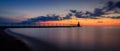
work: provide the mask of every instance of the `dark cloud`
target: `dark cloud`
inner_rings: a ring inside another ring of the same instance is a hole
[[[120,1],[116,2],[111,1],[107,2],[103,8],[104,11],[105,9],[105,12],[112,11],[116,11],[116,8],[120,9]]]
[[[112,10],[114,7],[114,2],[113,1],[109,1],[109,3],[108,1],[103,9],[105,9],[107,11]]]
[[[82,12],[76,12],[75,16],[79,18],[82,16]]]
[[[60,17],[57,15],[53,14],[53,15],[41,16],[33,18],[28,19],[28,20],[20,22],[23,24],[30,24],[35,22],[44,21],[57,20],[59,20]]]
[[[63,19],[70,19],[73,14],[72,13],[68,13]]]
[[[115,6],[119,8],[120,8],[120,1],[116,3]]]
[[[102,10],[101,8],[95,8],[94,13],[93,15],[96,16],[100,16],[106,13],[106,12],[113,11],[115,13],[120,13],[120,5],[120,1],[117,2],[109,1],[103,6]],[[119,10],[117,10],[118,8]]]
[[[99,16],[105,13],[102,12],[102,9],[96,8],[95,7],[94,14],[92,15],[97,16]]]
[[[70,10],[70,12],[75,13],[78,11],[76,10]]]

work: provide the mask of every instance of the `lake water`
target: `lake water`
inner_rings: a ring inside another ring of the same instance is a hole
[[[34,38],[40,40],[56,45],[56,46],[61,48],[65,48],[72,49],[70,48],[77,49],[84,49],[82,50],[86,49],[89,50],[93,49],[102,50],[100,51],[104,50],[106,51],[106,50],[110,51],[108,50],[119,51],[120,49],[120,27],[73,27],[69,28],[18,28],[20,29],[16,28],[11,28],[10,30],[13,32],[15,32],[23,35],[26,36]],[[35,43],[33,42],[30,44],[35,45]],[[27,41],[26,39],[25,43]],[[40,48],[38,47],[37,47],[35,48]],[[29,43],[28,44],[29,46]]]

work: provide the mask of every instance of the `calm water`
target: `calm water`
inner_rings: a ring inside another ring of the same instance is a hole
[[[120,27],[78,27],[80,28],[76,27],[72,27],[74,28],[22,28],[16,29],[18,28],[10,29],[10,30],[17,33],[27,36],[37,39],[54,44],[59,47],[64,48],[73,48],[80,49],[78,48],[83,49],[100,49],[98,50],[103,49],[109,50],[113,49],[115,50],[119,50],[120,46]],[[33,43],[34,45],[34,42]]]

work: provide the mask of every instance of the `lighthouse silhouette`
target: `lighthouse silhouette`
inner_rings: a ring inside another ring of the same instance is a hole
[[[77,27],[80,27],[80,23],[78,21]]]

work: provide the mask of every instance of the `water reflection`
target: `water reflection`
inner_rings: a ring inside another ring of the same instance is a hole
[[[47,42],[52,43],[62,48],[67,48],[65,47],[69,48],[73,48],[84,49],[100,49],[98,50],[103,49],[111,50],[112,49],[119,50],[120,46],[120,40],[119,42],[120,36],[120,27],[83,27],[77,28],[77,27],[75,28],[22,28],[16,29],[18,28],[10,29],[14,32],[16,32],[27,36],[36,38],[40,40],[46,41]]]

